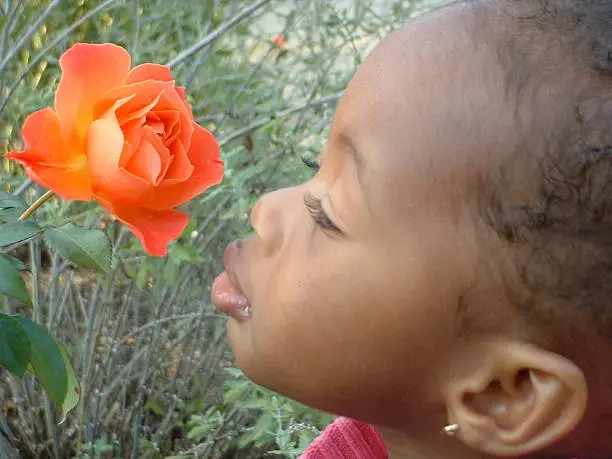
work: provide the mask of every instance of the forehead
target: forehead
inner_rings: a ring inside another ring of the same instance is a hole
[[[495,59],[494,45],[483,40],[474,30],[477,20],[469,5],[456,5],[443,9],[403,28],[382,42],[368,58],[351,83],[338,108],[332,132],[332,142],[348,138],[359,152],[366,170],[368,193],[373,200],[392,202],[412,208],[417,205],[446,202],[457,197],[458,188],[467,189],[501,145],[508,146],[510,128],[512,124],[512,110],[505,105],[503,84],[504,76]]]

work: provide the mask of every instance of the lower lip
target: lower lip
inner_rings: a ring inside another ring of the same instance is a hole
[[[213,303],[221,312],[225,313],[240,322],[245,322],[249,320],[251,316],[251,306],[245,296],[240,292],[235,289],[227,272],[222,272],[213,282],[211,290],[211,299]]]

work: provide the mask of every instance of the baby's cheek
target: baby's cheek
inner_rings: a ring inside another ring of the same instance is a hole
[[[266,329],[273,328],[272,334],[278,338],[281,342],[290,343],[297,339],[298,335],[300,339],[307,338],[311,328],[316,327],[316,322],[323,319],[318,312],[324,305],[320,295],[321,287],[320,282],[314,278],[303,258],[296,258],[294,262],[286,262],[271,272],[264,293],[267,303],[263,305],[262,319],[268,323],[262,324]]]

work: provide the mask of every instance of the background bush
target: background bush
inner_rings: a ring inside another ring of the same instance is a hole
[[[65,222],[68,218],[88,226],[105,228],[115,242],[114,275],[105,277],[74,267],[35,240],[18,253],[23,261],[39,268],[39,275],[24,273],[30,290],[39,297],[38,308],[33,311],[14,301],[0,298],[0,312],[25,314],[43,323],[66,345],[81,383],[82,401],[64,424],[58,426],[51,405],[30,376],[15,380],[0,368],[0,444],[16,446],[23,458],[160,458],[176,456],[211,458],[262,457],[270,453],[293,458],[332,420],[332,416],[312,410],[249,383],[233,365],[225,338],[225,320],[209,303],[209,283],[222,268],[221,255],[226,242],[249,233],[248,211],[259,196],[269,190],[298,183],[310,175],[301,158],[311,159],[322,149],[337,100],[354,71],[374,44],[409,18],[434,5],[434,0],[276,0],[0,0],[0,152],[20,147],[19,131],[26,114],[51,104],[59,76],[58,57],[74,42],[113,42],[128,48],[135,62],[169,63],[179,84],[185,86],[197,120],[215,133],[222,145],[227,170],[224,182],[187,205],[192,221],[180,240],[172,245],[165,260],[148,257],[135,239],[94,204],[53,200],[39,212],[39,218],[49,223]],[[29,181],[17,164],[1,159],[0,189],[34,200],[44,190]],[[286,46],[277,46],[272,37],[279,33],[286,37]]]

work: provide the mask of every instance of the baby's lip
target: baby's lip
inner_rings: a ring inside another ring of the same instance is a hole
[[[240,249],[240,242],[236,241],[229,244],[226,248],[224,254],[224,263],[226,271],[218,276],[213,282],[211,292],[211,297],[212,301],[219,310],[227,314],[241,322],[247,321],[250,317],[251,313],[251,306],[247,298],[244,294],[237,276],[233,268]]]
[[[248,300],[234,285],[227,271],[225,271],[216,278],[213,282],[211,290],[211,300],[220,311],[232,317],[240,322],[245,322],[249,320],[251,316],[251,306]]]
[[[233,287],[236,292],[242,295],[244,295],[242,288],[238,279],[236,275],[233,271],[226,269],[226,272],[231,283]]]

